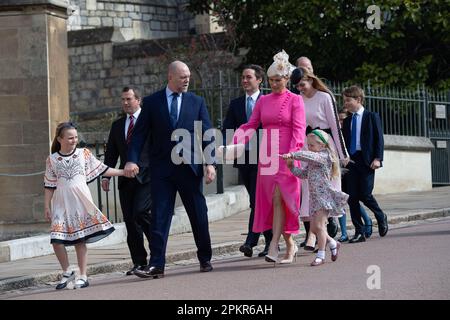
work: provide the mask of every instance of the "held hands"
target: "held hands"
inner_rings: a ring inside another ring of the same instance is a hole
[[[216,173],[215,169],[213,165],[207,165],[205,168],[205,183],[208,184],[209,184],[215,179]]]
[[[292,153],[286,153],[288,154],[283,154],[279,156],[282,158],[283,158],[283,160],[293,159],[293,157]]]
[[[124,170],[124,176],[130,178],[134,178],[139,172],[139,168],[136,163],[131,162],[127,162],[123,170]]]
[[[234,144],[230,145],[224,146],[223,145],[218,147],[217,150],[216,155],[227,160],[233,160],[241,156],[242,156],[243,153],[245,149],[245,145],[243,144]]]
[[[286,164],[289,169],[292,169],[294,166],[294,162],[292,153],[288,153],[286,154],[280,155],[281,158],[286,161]]]

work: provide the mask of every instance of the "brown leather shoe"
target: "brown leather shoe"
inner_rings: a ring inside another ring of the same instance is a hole
[[[335,255],[331,254],[331,259],[332,261],[336,261],[337,260],[341,244],[339,243],[341,242],[337,242],[336,245],[336,249],[335,247],[336,253]]]

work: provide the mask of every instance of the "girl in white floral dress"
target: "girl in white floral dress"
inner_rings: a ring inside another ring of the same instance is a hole
[[[339,160],[328,142],[331,138],[325,131],[314,129],[307,137],[308,151],[300,151],[282,155],[291,171],[296,176],[302,179],[308,179],[309,185],[309,214],[312,219],[311,230],[317,235],[319,250],[315,259],[310,265],[317,266],[323,264],[325,260],[325,247],[328,242],[332,254],[331,258],[333,262],[337,259],[340,243],[336,241],[328,235],[326,226],[328,218],[341,215],[347,202],[348,196],[347,194],[336,189],[331,182],[333,178],[339,176]],[[308,163],[307,168],[302,168],[294,167],[293,159],[303,161]]]
[[[89,285],[86,274],[87,264],[87,250],[86,243],[96,242],[112,233],[114,229],[112,224],[94,204],[87,183],[95,180],[99,175],[108,176],[116,176],[123,175],[123,170],[110,168],[98,160],[88,149],[76,148],[78,141],[77,131],[72,123],[65,122],[58,125],[51,149],[52,153],[46,160],[46,170],[44,178],[45,196],[45,216],[51,223],[51,232],[50,239],[59,262],[63,270],[63,277],[55,289],[62,289],[75,279],[75,271],[69,272],[69,262],[66,247],[74,244],[80,273],[75,283],[75,288],[83,288]]]

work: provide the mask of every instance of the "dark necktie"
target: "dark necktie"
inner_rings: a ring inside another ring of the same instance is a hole
[[[177,101],[178,93],[174,93],[176,92],[172,93],[172,99],[170,107],[170,113],[171,123],[173,127],[174,128],[175,128],[177,124],[178,112],[178,105]]]
[[[251,96],[247,97],[246,112],[247,120],[248,122],[250,118],[252,113],[254,104],[254,101]],[[248,151],[251,149],[250,146],[250,142],[245,144],[245,150]]]
[[[134,119],[133,115],[130,115],[129,120],[130,120],[129,125],[127,131],[127,135],[126,140],[127,144],[129,144],[131,140],[132,133],[134,126]]]
[[[246,110],[247,122],[250,119],[253,109],[254,102],[252,98],[252,97],[249,96],[247,99],[247,103]]]
[[[351,131],[351,136],[350,151],[350,155],[352,155],[356,152],[357,136],[357,118],[358,114],[356,113],[355,112],[352,116]]]

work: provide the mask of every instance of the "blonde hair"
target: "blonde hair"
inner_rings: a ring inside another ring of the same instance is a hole
[[[315,75],[307,69],[303,67],[300,67],[301,70],[302,68],[303,74],[302,80],[312,80],[312,87],[320,91],[329,93],[330,94],[333,96],[333,95],[332,91],[328,88],[324,82],[322,81]]]
[[[330,136],[324,131],[319,129],[314,129],[310,134],[309,132],[308,137],[312,137],[313,138],[319,143],[325,146],[325,148],[329,151],[331,158],[332,163],[332,167],[330,173],[330,180],[334,179],[335,178],[339,178],[340,174],[340,170],[339,159],[336,153],[333,149],[328,142],[329,140],[330,142]]]

